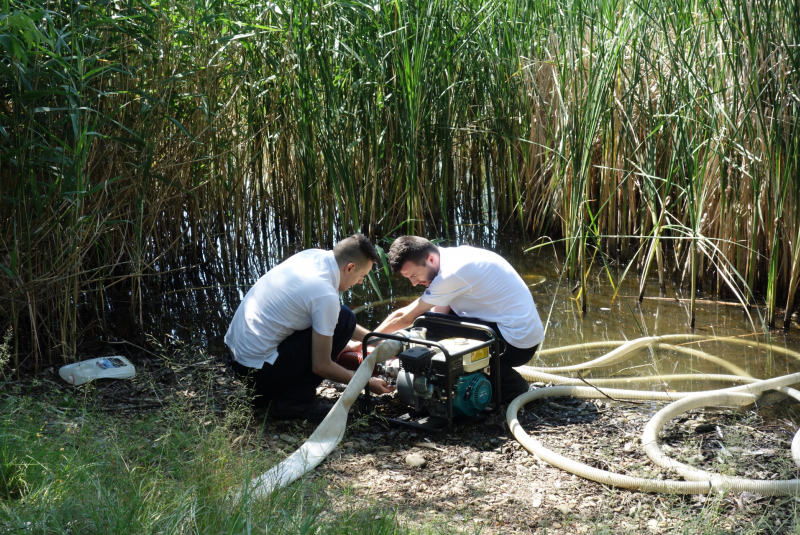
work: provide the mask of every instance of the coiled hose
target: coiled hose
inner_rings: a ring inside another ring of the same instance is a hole
[[[700,392],[662,392],[610,389],[599,391],[595,387],[610,380],[592,380],[593,386],[572,386],[586,383],[582,380],[562,377],[546,371],[575,371],[610,365],[626,358],[629,353],[652,344],[678,351],[687,352],[687,348],[667,345],[666,341],[678,339],[708,339],[698,335],[670,335],[643,338],[627,342],[608,342],[575,346],[569,349],[615,345],[620,346],[601,358],[580,365],[549,368],[523,366],[516,369],[529,381],[544,381],[564,385],[543,388],[525,393],[516,398],[507,408],[507,421],[513,435],[526,449],[549,464],[584,478],[612,486],[643,491],[691,494],[734,491],[738,492],[747,491],[763,495],[800,495],[800,480],[760,480],[726,477],[695,469],[668,458],[658,446],[658,432],[669,420],[686,411],[705,406],[739,406],[754,403],[764,391],[775,389],[800,401],[800,392],[787,387],[800,382],[800,372],[766,380],[756,380],[730,363],[726,367],[738,375],[719,375],[689,374],[641,378],[647,380],[692,379],[743,382],[748,384],[725,389]],[[658,466],[674,470],[688,481],[672,480],[658,480],[628,476],[592,467],[549,450],[524,431],[517,418],[519,408],[533,400],[556,396],[570,396],[582,398],[602,398],[607,396],[622,400],[659,400],[672,402],[654,415],[645,428],[642,439],[646,454]],[[800,431],[792,441],[791,454],[796,465],[800,466]],[[691,354],[719,364],[723,363],[720,358],[692,349]],[[779,347],[773,349],[799,360],[799,353]],[[728,342],[752,345],[749,341],[738,339],[723,339]],[[552,354],[560,350],[546,350],[539,355]]]
[[[546,387],[522,394],[512,401],[507,410],[507,422],[514,437],[529,451],[549,464],[584,478],[608,485],[644,491],[689,494],[705,494],[713,492],[747,491],[764,495],[800,495],[800,480],[756,480],[726,477],[691,468],[665,456],[658,446],[657,433],[670,419],[683,412],[704,406],[739,406],[753,403],[764,391],[775,389],[800,401],[800,392],[788,387],[800,382],[800,373],[764,380],[755,379],[742,369],[720,358],[698,350],[669,344],[675,340],[715,340],[751,346],[752,341],[735,338],[715,339],[697,335],[665,335],[628,341],[598,342],[568,346],[540,351],[539,357],[586,349],[617,347],[604,356],[582,364],[549,368],[525,366],[516,368],[528,382],[549,382],[560,386]],[[622,400],[655,400],[672,402],[653,416],[644,431],[642,442],[649,458],[657,465],[674,470],[687,480],[658,480],[628,476],[592,467],[551,451],[525,432],[517,419],[518,409],[534,400],[558,396],[570,396],[582,398],[598,398],[611,397]],[[615,378],[592,379],[592,386],[585,386],[586,380],[560,376],[554,373],[586,370],[618,363],[643,346],[668,349],[697,357],[722,366],[733,374],[679,374],[623,379],[627,382],[645,382],[677,380],[710,380],[745,384],[725,389],[700,392],[664,392],[618,389],[597,389],[603,385],[622,381]],[[386,340],[364,359],[348,386],[329,414],[301,447],[281,463],[252,481],[250,487],[241,494],[256,498],[267,496],[275,489],[289,484],[317,466],[336,448],[344,433],[349,409],[369,380],[376,362],[389,359],[401,352],[404,344],[394,340]],[[791,450],[794,462],[800,467],[800,431],[793,439]],[[776,351],[800,360],[800,353],[778,347],[771,347]]]

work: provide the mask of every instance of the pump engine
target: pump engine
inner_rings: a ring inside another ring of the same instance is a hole
[[[426,410],[431,416],[449,419],[448,410],[448,402],[452,405],[452,416],[474,417],[486,409],[493,399],[493,391],[492,382],[487,375],[491,358],[485,342],[463,338],[451,338],[438,342],[445,348],[415,345],[402,352],[399,356],[399,368],[397,372],[397,394],[400,400],[418,411]]]

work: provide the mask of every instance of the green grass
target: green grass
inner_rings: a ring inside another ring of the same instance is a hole
[[[317,534],[439,535],[453,533],[448,527],[405,527],[398,507],[365,500],[353,501],[346,485],[332,484],[327,478],[311,475],[258,501],[246,495],[251,480],[279,462],[296,447],[264,436],[264,430],[241,391],[227,392],[223,401],[205,388],[213,367],[201,373],[187,371],[186,360],[199,356],[191,346],[182,346],[172,355],[182,363],[168,359],[165,348],[156,349],[169,369],[183,370],[174,389],[155,382],[147,367],[139,370],[122,399],[100,395],[102,388],[115,385],[90,383],[80,388],[63,388],[48,382],[10,382],[0,378],[0,531],[4,533],[94,533],[98,534],[179,533],[266,533],[282,535]],[[127,403],[152,394],[161,400],[156,409],[131,408]],[[282,432],[302,435],[308,431],[300,427]],[[0,346],[0,356],[7,353],[8,338]]]
[[[252,476],[268,469],[281,455],[262,448],[257,429],[231,429],[223,420],[173,411],[149,416],[99,412],[54,399],[35,400],[26,396],[16,397],[4,392],[0,420],[0,458],[5,476],[11,467],[12,478],[0,487],[0,529],[5,533],[119,533],[247,533],[294,534],[312,533],[331,534],[393,534],[433,533],[402,528],[394,510],[377,505],[346,503],[327,487],[327,481],[310,479],[278,492],[263,500],[235,502],[229,495],[241,489]]]

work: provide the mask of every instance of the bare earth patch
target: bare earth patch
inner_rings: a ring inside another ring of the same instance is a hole
[[[349,427],[339,449],[310,477],[325,478],[334,494],[347,489],[348,503],[355,498],[376,501],[399,508],[411,523],[446,525],[466,533],[777,533],[795,533],[796,500],[792,498],[770,498],[746,493],[717,497],[664,495],[610,488],[557,469],[533,456],[518,444],[507,427],[505,413],[499,411],[476,423],[457,423],[453,430],[434,433],[384,423],[379,419],[357,420]],[[558,398],[528,404],[518,417],[525,429],[553,450],[593,466],[638,477],[675,478],[649,462],[638,439],[644,426],[660,405],[652,403],[638,404]],[[664,429],[662,437],[681,460],[694,456],[695,466],[710,470],[730,470],[736,465],[744,467],[741,476],[774,479],[797,477],[788,450],[792,434],[783,426],[767,425],[755,414],[720,412],[691,413]],[[378,414],[406,410],[391,396],[384,396],[377,408]],[[326,384],[319,395],[333,399],[338,395],[336,385]],[[723,432],[739,445],[725,448],[719,434]],[[755,436],[757,444],[748,444],[743,436]],[[758,464],[765,470],[752,470]]]

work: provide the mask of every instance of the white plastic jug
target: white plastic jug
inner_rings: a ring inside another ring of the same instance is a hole
[[[132,363],[122,356],[111,356],[91,359],[63,366],[59,370],[59,375],[67,382],[74,385],[80,385],[95,379],[104,378],[131,379],[135,374],[135,368]]]

